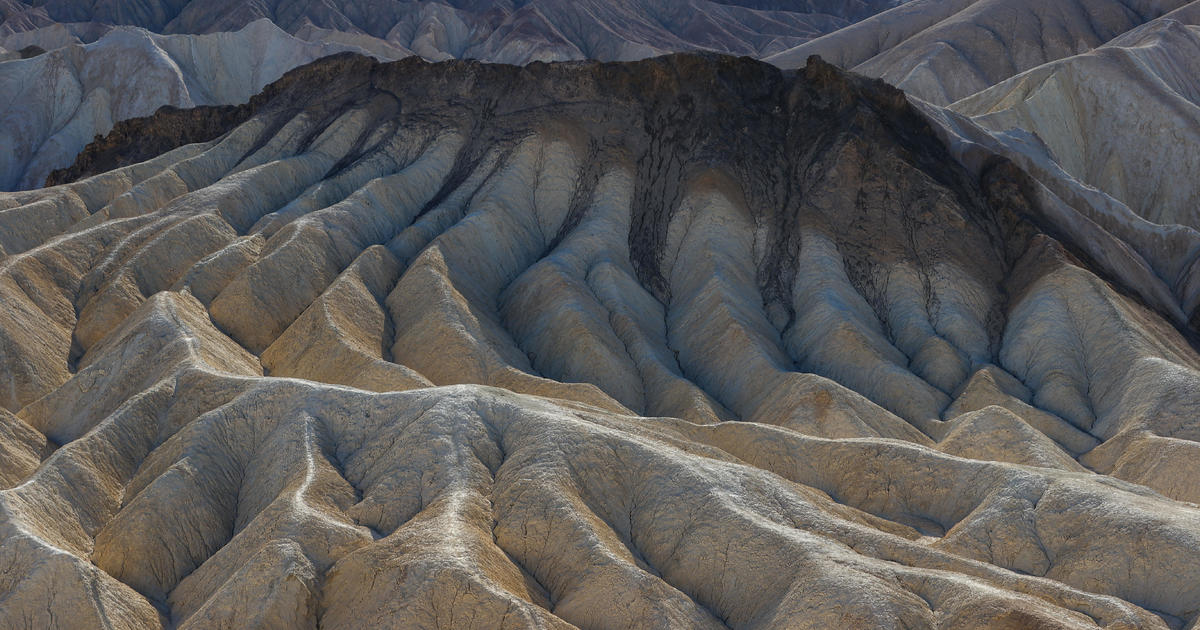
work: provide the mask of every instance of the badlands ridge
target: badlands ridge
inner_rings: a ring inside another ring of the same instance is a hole
[[[1191,224],[1165,228],[1139,190],[1084,185],[1108,175],[1087,152],[1057,170],[1036,151],[976,122],[1037,114],[1062,101],[1027,99],[1029,75],[950,110],[911,100],[898,90],[813,59],[794,73],[745,58],[682,54],[638,62],[490,65],[466,61],[384,63],[345,53],[293,70],[240,116],[209,118],[167,112],[128,124],[88,155],[115,161],[140,138],[203,122],[216,135],[119,168],[62,175],[60,186],[0,196],[0,581],[0,628],[1146,628],[1192,630],[1200,626],[1200,370]],[[1099,61],[1145,50],[1132,42],[1094,55]]]
[[[335,52],[352,51],[391,61],[416,54],[433,61],[464,57],[504,63],[593,59],[634,60],[676,51],[701,49],[759,57],[780,52],[896,5],[898,0],[813,0],[802,3],[756,0],[539,0],[532,2],[369,0],[306,1],[288,0],[140,0],[136,2],[81,2],[77,0],[0,0],[0,147],[0,191],[40,188],[52,171],[69,166],[78,152],[121,120],[153,114],[160,106],[239,105],[290,69]]]

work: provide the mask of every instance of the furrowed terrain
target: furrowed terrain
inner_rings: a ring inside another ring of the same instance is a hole
[[[0,543],[0,626],[7,628],[1195,628],[1200,607],[1200,361],[1178,299],[1142,282],[1146,262],[1121,241],[1063,228],[1066,210],[1010,159],[975,144],[969,160],[945,121],[932,122],[897,90],[815,60],[793,75],[750,59],[685,54],[626,64],[382,63],[341,54],[288,73],[250,117],[216,139],[53,188],[0,195]],[[123,131],[104,151],[161,124],[190,124],[152,116]]]
[[[86,2],[75,0],[0,0],[0,148],[0,191],[42,188],[51,172],[65,168],[95,136],[108,134],[116,122],[152,114],[161,107],[238,106],[290,69],[336,52],[353,51],[387,61],[418,55],[432,61],[460,58],[519,64],[537,61],[640,59],[677,51],[708,50],[759,57],[776,53],[897,5],[900,0],[808,0],[802,3],[767,0],[538,0],[531,2],[368,0],[305,1],[289,0],[154,0]]]

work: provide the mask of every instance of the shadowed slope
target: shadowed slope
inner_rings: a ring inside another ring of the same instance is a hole
[[[930,115],[960,161],[979,172],[994,152],[1007,156],[1038,179],[1028,190],[1043,199],[1043,207],[1054,208],[1058,233],[1075,234],[1074,240],[1109,274],[1120,278],[1177,325],[1197,329],[1200,288],[1195,261],[1200,245],[1195,206],[1198,197],[1191,173],[1200,141],[1195,132],[1199,95],[1193,61],[1199,42],[1194,24],[1200,17],[1200,3],[1194,2],[1141,26],[1094,50],[1034,68],[943,109],[919,101],[917,105]]]
[[[1065,0],[1061,2],[1041,2],[1037,0],[916,0],[833,33],[765,59],[786,68],[801,67],[809,55],[818,54],[836,65],[872,76],[877,76],[931,103],[945,105],[966,97],[1030,68],[1095,48],[1144,23],[1190,3],[1192,0]]]

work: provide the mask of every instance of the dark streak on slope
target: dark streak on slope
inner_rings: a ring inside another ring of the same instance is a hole
[[[640,281],[662,304],[671,305],[670,269],[664,269],[670,224],[697,178],[709,172],[726,172],[724,196],[740,202],[756,230],[753,254],[757,288],[770,321],[782,332],[794,322],[793,295],[802,231],[816,229],[835,241],[851,283],[874,310],[883,330],[891,331],[893,305],[886,289],[894,268],[910,267],[922,281],[920,291],[930,323],[935,326],[943,298],[934,279],[939,264],[952,261],[985,286],[997,288],[987,307],[988,352],[995,356],[1005,318],[1004,282],[1034,234],[1045,231],[1032,190],[1018,183],[1023,173],[1011,169],[987,169],[981,178],[969,172],[952,158],[925,117],[895,87],[843,71],[814,57],[799,71],[789,72],[746,58],[687,53],[631,63],[536,63],[523,67],[456,61],[432,64],[413,58],[387,64],[343,53],[292,71],[246,105],[224,110],[162,111],[153,116],[123,123],[108,137],[90,145],[69,172],[55,175],[59,182],[149,157],[139,139],[155,137],[154,151],[224,133],[250,116],[260,116],[274,129],[301,112],[320,123],[309,126],[307,145],[331,122],[352,108],[371,107],[377,125],[399,115],[409,125],[469,133],[450,171],[418,217],[439,204],[476,170],[488,151],[506,153],[531,134],[562,127],[586,153],[585,169],[563,226],[547,237],[553,246],[582,219],[601,164],[630,164],[635,174],[629,238],[630,261]],[[364,157],[366,130],[353,148],[333,169],[348,169]],[[889,332],[890,341],[911,360],[912,354]],[[1068,234],[1051,234],[1072,249]],[[954,382],[934,387],[948,394]]]

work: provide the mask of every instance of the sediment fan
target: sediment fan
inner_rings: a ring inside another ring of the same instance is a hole
[[[1032,178],[1001,156],[956,160],[942,142],[948,131],[927,119],[897,90],[814,60],[795,74],[744,58],[680,55],[627,64],[381,63],[342,54],[291,72],[239,116],[163,114],[126,125],[87,155],[94,176],[43,190],[0,194],[0,483],[0,626],[42,628],[684,628],[1195,628],[1200,607],[1200,508],[1200,363],[1188,327],[1111,266],[1126,250],[1064,229]],[[220,137],[111,170],[139,137],[192,139],[192,123]]]

